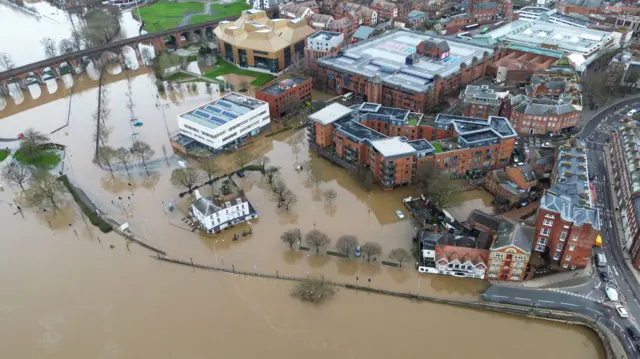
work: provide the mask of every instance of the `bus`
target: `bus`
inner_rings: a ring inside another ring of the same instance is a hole
[[[482,28],[480,32],[482,34],[486,34],[489,30],[489,26],[486,26]]]
[[[465,26],[465,30],[468,30],[473,29],[479,26],[478,24],[473,24]]]
[[[458,38],[463,38],[469,35],[471,33],[469,32],[463,32],[459,33],[455,36]]]

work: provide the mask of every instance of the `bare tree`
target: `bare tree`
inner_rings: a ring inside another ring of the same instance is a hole
[[[100,161],[108,166],[109,170],[113,173],[113,170],[112,165],[116,163],[114,162],[117,160],[116,155],[116,150],[111,147],[107,146],[103,146],[98,149],[98,156]]]
[[[338,238],[336,244],[336,248],[338,252],[343,254],[349,260],[355,253],[356,248],[358,245],[357,237],[353,235],[343,235]]]
[[[131,153],[136,157],[142,161],[146,172],[149,174],[146,162],[148,160],[155,154],[154,150],[146,143],[141,141],[135,141],[131,148]]]
[[[327,246],[330,242],[329,237],[324,233],[316,229],[309,231],[305,236],[305,240],[308,245],[316,248],[316,254],[319,254],[320,247]]]
[[[284,195],[285,193],[288,189],[285,182],[281,179],[277,179],[273,184],[273,190],[277,197],[278,201],[278,207],[279,209],[282,205],[284,200]]]
[[[331,205],[333,200],[337,197],[337,192],[331,188],[324,190],[323,192],[323,196],[329,205]]]
[[[389,255],[390,258],[398,262],[399,266],[402,267],[402,263],[411,259],[412,257],[411,255],[406,249],[402,248],[396,248],[391,251]]]
[[[361,252],[362,254],[365,258],[367,262],[369,262],[373,259],[382,254],[382,248],[380,244],[373,242],[366,242],[361,248]]]
[[[305,279],[297,284],[291,295],[304,301],[308,301],[314,303],[319,303],[324,300],[331,297],[335,294],[335,288],[331,285],[323,280],[313,279]]]
[[[300,242],[301,240],[301,234],[300,229],[295,228],[297,229],[291,229],[286,231],[282,234],[280,238],[284,243],[288,244],[290,249],[293,249],[295,244]]]
[[[39,145],[46,143],[49,139],[49,137],[41,132],[36,130],[32,128],[27,128],[23,133],[22,141],[30,141],[35,143]]]
[[[458,184],[450,180],[450,175],[440,169],[434,163],[424,163],[418,167],[418,171],[416,175],[416,181],[420,187],[424,195],[437,205],[437,207],[443,209],[457,205],[461,199],[459,195],[461,189]]]
[[[90,47],[94,47],[110,43],[117,39],[121,32],[120,21],[120,13],[118,9],[114,7],[107,7],[103,8],[96,8],[90,9],[84,14],[85,24],[81,31],[83,39]]]
[[[266,167],[266,166],[270,161],[271,160],[267,157],[265,156],[261,156],[256,159],[256,161],[257,165],[261,167],[261,170],[264,175]]]
[[[43,37],[40,42],[44,49],[46,59],[47,58],[52,58],[57,56],[57,47],[55,42],[52,38],[48,37]]]
[[[4,180],[10,184],[17,184],[24,192],[24,184],[30,180],[32,174],[29,168],[17,162],[13,162],[4,166],[0,174],[3,180]]]
[[[297,202],[297,198],[295,194],[289,189],[286,189],[282,195],[282,199],[281,203],[285,208],[285,210],[289,211],[291,207],[292,206]]]
[[[205,174],[209,181],[211,186],[213,187],[213,179],[215,178],[215,174],[219,171],[219,167],[216,163],[214,158],[208,158],[202,163],[202,167],[201,167],[204,174]]]
[[[62,55],[72,53],[76,51],[75,45],[74,44],[72,40],[68,39],[62,39],[59,43],[59,53]]]
[[[125,166],[125,170],[126,170],[128,174],[128,164],[130,160],[132,155],[129,149],[123,147],[119,147],[121,148],[116,149],[114,155],[114,157],[118,160]]]
[[[191,167],[185,168],[178,168],[173,170],[171,174],[170,182],[176,187],[186,187],[190,193],[194,186],[200,182],[202,178],[202,173],[199,169]]]
[[[86,44],[82,35],[79,31],[74,29],[71,34],[71,36],[70,40],[73,45],[74,50],[77,51],[81,50],[84,44],[86,47]]]
[[[152,51],[148,46],[147,48],[146,46],[142,48],[141,53],[141,57],[145,66],[148,66],[153,63],[153,56]],[[210,89],[210,86],[207,88]]]
[[[273,166],[268,168],[265,171],[265,175],[267,178],[269,184],[273,184],[275,178],[278,173],[278,168]]]
[[[251,161],[250,156],[247,150],[241,149],[236,152],[235,161],[236,165],[241,169],[243,168]]]
[[[241,90],[247,90],[249,86],[249,82],[246,80],[242,80],[240,83]]]
[[[296,144],[292,146],[291,149],[295,156],[296,160],[298,159],[298,155],[300,154],[301,150],[299,145],[297,144]]]
[[[11,57],[8,53],[0,52],[0,70],[5,71],[12,70],[15,66],[15,65]]]
[[[108,141],[108,140],[111,133],[110,129],[105,125],[101,125],[103,126],[99,126],[97,130],[98,132],[94,131],[93,135],[93,139],[100,142],[103,146],[103,148]],[[101,157],[98,158],[101,159]]]
[[[32,206],[42,206],[53,207],[54,211],[58,209],[61,200],[66,190],[62,182],[57,179],[57,178],[47,171],[42,170],[35,173],[33,175],[30,182],[30,188],[25,191],[27,200]]]

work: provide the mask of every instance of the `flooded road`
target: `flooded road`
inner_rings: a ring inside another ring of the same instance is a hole
[[[3,234],[0,244],[0,277],[5,284],[0,300],[0,355],[9,358],[191,358],[268,356],[324,358],[385,358],[401,353],[413,358],[428,353],[451,356],[453,345],[463,338],[467,345],[455,347],[456,357],[495,358],[495,344],[477,332],[499,333],[504,348],[526,359],[548,355],[548,345],[561,357],[604,358],[603,348],[595,335],[586,329],[372,295],[342,290],[329,302],[318,307],[306,305],[290,297],[290,283],[205,272],[158,262],[148,257],[150,253],[114,234],[104,235],[86,221],[70,200],[57,215],[25,207],[25,219],[15,213],[14,198],[22,204],[20,192],[0,191],[0,218]],[[254,158],[265,154],[298,199],[292,211],[280,211],[264,177],[250,171],[245,178],[234,178],[258,212],[261,218],[218,235],[200,235],[182,222],[191,198],[177,196],[185,189],[172,187],[168,179],[177,162],[168,138],[177,131],[176,116],[221,95],[215,86],[174,84],[163,94],[157,94],[155,79],[147,68],[135,71],[106,75],[108,146],[129,147],[135,139],[147,142],[155,152],[148,171],[119,168],[112,174],[93,163],[97,82],[85,74],[74,79],[74,93],[69,99],[61,84],[53,95],[44,90],[36,101],[26,92],[23,104],[8,103],[0,113],[0,138],[12,138],[30,126],[47,133],[68,124],[51,139],[68,147],[66,169],[70,180],[81,187],[98,206],[118,221],[130,223],[132,231],[175,257],[223,267],[285,275],[315,275],[342,282],[369,281],[373,287],[451,298],[476,299],[486,282],[434,275],[418,275],[410,262],[405,269],[379,265],[391,248],[411,249],[414,226],[410,219],[398,219],[394,211],[402,208],[401,199],[417,193],[410,187],[384,193],[377,188],[367,193],[347,172],[310,153],[304,130],[290,131],[270,137],[258,137],[247,149]],[[291,228],[298,228],[304,233],[315,228],[326,232],[334,243],[340,235],[353,234],[362,242],[380,242],[385,254],[374,264],[288,250],[279,235]],[[17,64],[35,60],[40,36],[30,35],[24,42],[0,37],[0,48],[11,53]],[[145,125],[134,129],[126,105],[127,75],[135,101],[134,114]],[[216,159],[222,173],[235,169],[234,154],[225,154]],[[323,200],[321,192],[333,188],[338,195],[331,205]],[[254,233],[235,242],[230,238],[250,226]],[[15,21],[13,11],[0,5],[0,17]],[[57,32],[42,19],[39,34]],[[298,164],[308,164],[310,171],[295,171]],[[166,210],[169,201],[179,208],[172,213]],[[36,42],[25,50],[16,44]],[[111,202],[123,197],[123,207]],[[531,341],[544,342],[545,346],[532,345]]]

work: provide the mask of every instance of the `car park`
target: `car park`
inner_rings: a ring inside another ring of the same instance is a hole
[[[616,310],[621,318],[628,318],[628,314],[627,310],[621,305],[619,304],[615,306]]]

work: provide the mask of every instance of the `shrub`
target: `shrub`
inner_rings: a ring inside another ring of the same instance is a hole
[[[94,226],[98,226],[100,230],[104,233],[110,232],[113,228],[109,223],[105,221],[101,218],[83,202],[80,199],[74,188],[69,181],[66,175],[63,175],[58,178],[64,185],[67,189],[72,195],[75,201],[79,206],[83,212],[89,219]]]

